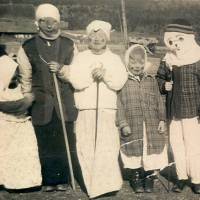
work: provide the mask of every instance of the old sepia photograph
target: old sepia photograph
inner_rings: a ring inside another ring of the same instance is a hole
[[[0,0],[0,200],[200,200],[200,0]]]

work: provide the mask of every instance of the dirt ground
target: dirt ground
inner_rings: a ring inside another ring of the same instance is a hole
[[[171,192],[169,193],[165,190],[158,180],[155,181],[155,186],[154,193],[150,194],[136,194],[134,193],[129,185],[128,181],[124,181],[123,188],[118,192],[116,196],[97,198],[97,200],[200,200],[200,195],[193,194],[193,193],[189,187],[186,187],[184,191],[180,194],[175,194]],[[79,186],[77,186],[75,192],[71,190],[70,190],[66,192],[57,192],[45,193],[40,191],[27,193],[9,193],[5,191],[1,191],[0,194],[0,200],[86,200],[88,199],[87,195],[82,192]]]
[[[145,193],[139,194],[135,194],[129,184],[127,180],[129,176],[128,172],[123,170],[123,175],[124,181],[122,189],[114,196],[104,196],[95,199],[98,200],[200,200],[200,195],[194,194],[189,184],[184,188],[183,192],[179,194],[167,191],[168,185],[171,190],[176,175],[174,165],[170,165],[172,166],[166,168],[160,172],[155,180],[154,188],[154,192],[150,194]],[[39,190],[32,192],[19,192],[11,193],[7,191],[3,190],[0,191],[0,200],[88,200],[87,196],[76,182],[76,190],[74,191],[70,188],[64,192],[43,192]],[[169,182],[166,180],[170,180]],[[163,183],[165,186],[164,188]]]

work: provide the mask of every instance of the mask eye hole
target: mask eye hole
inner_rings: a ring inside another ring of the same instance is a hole
[[[169,40],[169,45],[173,45],[173,41]]]
[[[184,38],[183,37],[179,37],[179,41],[183,42],[184,40]]]

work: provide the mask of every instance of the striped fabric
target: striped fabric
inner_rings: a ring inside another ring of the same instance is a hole
[[[189,34],[194,34],[194,32],[192,26],[188,26],[177,24],[170,24],[166,26],[165,31],[166,32],[179,32]]]
[[[165,32],[179,32],[189,34],[194,34],[194,31],[192,25],[185,19],[175,19],[172,23],[168,24],[165,28]]]

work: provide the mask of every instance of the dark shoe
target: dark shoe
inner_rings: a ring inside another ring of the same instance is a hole
[[[200,184],[193,184],[193,192],[197,194],[200,194]]]
[[[178,180],[174,186],[173,185],[172,191],[177,193],[181,193],[184,188],[186,185],[186,180]]]
[[[67,191],[69,188],[70,187],[66,184],[60,184],[56,186],[56,190],[59,191]]]
[[[154,178],[152,177],[147,177],[146,179],[145,177],[144,186],[144,192],[148,193],[152,193],[153,191],[154,182]]]
[[[56,190],[56,187],[54,186],[42,186],[42,191],[45,192],[52,192]]]
[[[130,180],[130,184],[135,193],[143,193],[144,192],[143,185],[143,181],[140,177],[139,171],[138,173],[137,171],[135,172],[134,173],[132,180]]]

